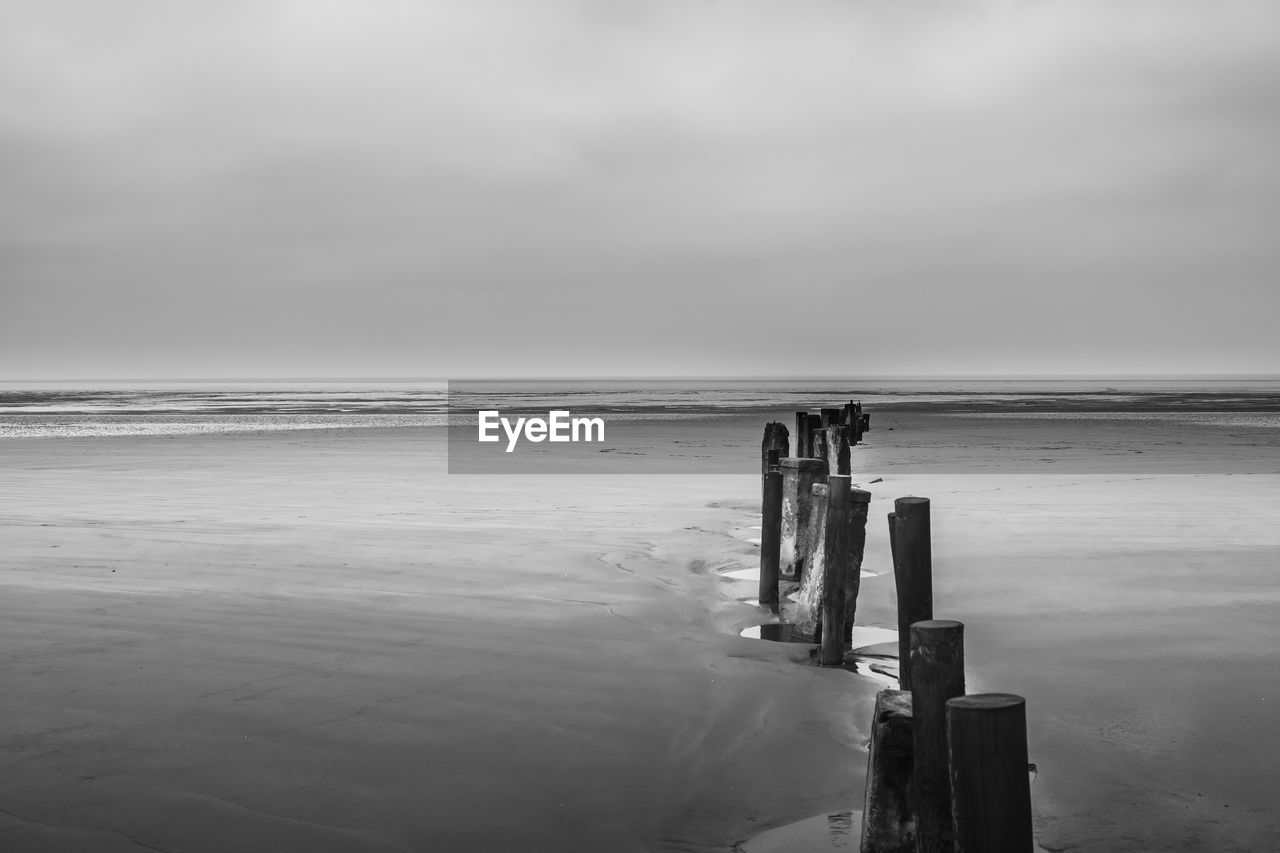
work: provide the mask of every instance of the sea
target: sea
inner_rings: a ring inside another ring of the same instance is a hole
[[[197,382],[0,382],[0,439],[246,433],[287,431],[441,426],[481,408],[568,409],[581,414],[607,414],[616,419],[687,419],[772,413],[862,402],[864,410],[879,413],[912,412],[973,417],[1161,421],[1250,429],[1280,430],[1280,377],[1188,378],[953,379],[949,378],[875,379],[853,377],[832,379],[694,379],[425,381],[421,380]]]

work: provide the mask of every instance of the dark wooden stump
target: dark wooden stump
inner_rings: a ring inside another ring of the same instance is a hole
[[[779,587],[782,516],[783,476],[779,470],[770,470],[765,475],[764,493],[762,509],[759,603],[775,613],[779,613]]]
[[[1011,694],[980,694],[953,698],[947,702],[947,721],[954,835],[954,850],[958,853],[1031,853],[1034,849],[1029,783],[1025,699]]]
[[[821,594],[822,631],[818,663],[824,666],[838,666],[843,664],[846,645],[842,629],[845,622],[845,580],[852,562],[851,545],[854,513],[850,477],[846,475],[829,475],[828,480],[827,522],[825,528],[823,578]]]
[[[912,806],[915,818],[918,853],[952,853],[953,841],[947,735],[947,700],[964,695],[963,623],[945,620],[927,620],[910,625],[911,692],[914,723],[914,758]]]
[[[777,422],[769,422],[765,427],[762,442],[762,497],[764,489],[764,478],[769,469],[769,458],[771,452],[775,454],[775,459],[787,456],[789,441],[789,436],[787,428],[784,424]]]
[[[914,827],[909,797],[913,767],[913,748],[911,694],[905,691],[883,690],[877,696],[871,729],[870,748],[868,757],[860,851],[864,853],[915,853]]]
[[[891,547],[894,553],[894,570],[898,609],[899,653],[899,681],[901,689],[911,690],[910,625],[916,622],[932,619],[932,588],[929,498],[906,497],[895,500],[895,512],[890,523]]]
[[[784,576],[797,580],[803,575],[804,556],[808,547],[805,538],[810,525],[810,516],[812,509],[812,486],[825,480],[824,466],[820,460],[787,458],[780,461],[780,469],[783,475],[783,499],[780,570]]]

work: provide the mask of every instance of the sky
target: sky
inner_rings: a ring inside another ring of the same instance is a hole
[[[1280,374],[1280,154],[1280,5],[1271,0],[546,0],[250,0],[0,0],[0,380],[147,378],[1003,374]]]

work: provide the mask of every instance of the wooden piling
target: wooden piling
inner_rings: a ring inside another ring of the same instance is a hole
[[[837,474],[828,476],[827,520],[825,529],[823,579],[821,594],[822,631],[818,663],[824,666],[838,666],[843,664],[845,647],[843,634],[845,603],[845,580],[852,561],[851,546],[854,513],[850,476]]]
[[[884,690],[877,694],[872,723],[865,788],[860,853],[915,853],[914,827],[909,796],[913,766],[913,747],[911,693],[906,691]]]
[[[955,853],[985,853],[990,850],[1005,853],[1032,853],[1034,846],[1031,813],[1025,701],[1022,697],[1010,694],[979,694],[950,699],[946,704],[954,841]]]
[[[932,619],[932,587],[929,498],[905,497],[896,500],[894,517],[890,524],[891,546],[894,553],[894,570],[898,609],[899,653],[899,682],[901,689],[911,690],[910,626],[916,622]]]
[[[807,411],[795,411],[795,424],[796,424],[793,456],[799,458],[811,458],[811,452],[808,437],[809,420]]]
[[[925,620],[910,625],[911,694],[914,724],[912,794],[918,853],[953,853],[950,779],[948,768],[947,719],[947,701],[964,694],[963,623],[946,620]]]
[[[858,595],[860,590],[861,573],[865,549],[867,523],[871,494],[868,490],[851,489],[851,497],[853,508],[853,514],[850,535],[850,564],[845,576],[844,597],[845,595],[843,637],[847,647],[851,647]]]
[[[797,580],[802,576],[805,551],[807,547],[805,537],[809,527],[812,507],[812,488],[814,484],[825,480],[824,466],[820,460],[809,458],[785,458],[780,461],[780,469],[783,475],[783,495],[782,528],[780,552],[780,571],[783,576]]]
[[[775,613],[779,613],[779,579],[781,536],[782,531],[783,475],[779,470],[770,470],[765,473],[762,512],[759,603]],[[777,450],[770,451],[776,460]]]
[[[887,516],[889,537],[891,560],[891,564],[895,572],[895,577],[898,560],[896,538],[896,514],[891,512]]]
[[[834,425],[824,429],[825,439],[825,446],[829,472],[841,475],[851,475],[850,452],[850,446],[848,438],[848,428],[842,425]]]
[[[816,457],[819,455],[814,452],[813,441],[813,434],[823,427],[821,415],[818,413],[807,413],[806,418],[806,430],[809,436],[809,457]]]
[[[822,590],[825,579],[825,546],[828,511],[829,486],[825,483],[815,483],[812,487],[812,505],[809,520],[809,526],[804,538],[805,549],[801,565],[800,586],[795,596],[795,606],[792,617],[793,635],[819,642],[823,603]]]
[[[787,428],[784,424],[777,422],[771,422],[765,425],[762,443],[762,497],[764,490],[764,479],[769,469],[769,457],[771,451],[775,452],[778,458],[785,457],[788,451],[789,441],[789,436]]]
[[[830,464],[827,429],[822,428],[810,429],[810,438],[812,449],[812,458],[819,460],[823,464],[823,478],[834,472]]]
[[[825,428],[840,424],[842,412],[840,408],[820,408],[821,425]]]

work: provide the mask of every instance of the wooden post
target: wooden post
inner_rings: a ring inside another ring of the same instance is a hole
[[[898,561],[896,538],[896,514],[891,512],[887,516],[891,557],[891,563],[896,576]]]
[[[911,692],[914,724],[912,802],[915,821],[918,853],[953,853],[950,779],[948,770],[947,701],[964,694],[963,623],[946,620],[926,620],[910,625]]]
[[[764,495],[762,509],[762,523],[759,592],[759,602],[776,614],[779,610],[779,574],[782,518],[783,476],[779,470],[772,469],[766,472],[764,479]],[[776,461],[777,449],[770,453]]]
[[[839,425],[841,417],[841,409],[837,408],[822,408],[820,411],[821,423],[824,428]]]
[[[905,691],[885,690],[877,694],[871,729],[860,849],[861,853],[915,853],[914,829],[909,799],[913,761],[912,753],[913,747],[911,694]]]
[[[855,403],[852,400],[843,407],[842,414],[842,421],[848,430],[849,442],[851,446],[858,444],[860,439],[860,435],[858,431],[858,418]]]
[[[846,475],[829,475],[828,482],[827,518],[824,542],[823,580],[821,593],[822,609],[822,632],[818,662],[825,667],[843,665],[845,645],[843,635],[845,595],[845,578],[852,560],[850,550],[853,521],[853,506],[850,477]]]
[[[809,437],[810,444],[808,445],[809,451],[808,456],[816,458],[818,455],[814,450],[813,439],[813,434],[823,427],[821,415],[817,413],[806,413],[806,431]]]
[[[808,431],[809,420],[807,411],[797,411],[795,414],[796,419],[795,446],[793,456],[799,458],[811,458],[811,447],[809,446]]]
[[[851,492],[851,499],[853,503],[853,514],[851,530],[850,553],[851,560],[849,569],[845,576],[845,584],[844,625],[842,635],[847,647],[852,647],[852,635],[855,619],[857,600],[860,589],[861,572],[866,542],[866,525],[871,497],[871,492],[854,488]]]
[[[789,443],[789,435],[785,425],[778,422],[769,422],[765,427],[762,442],[762,497],[764,490],[764,478],[769,469],[769,455],[772,450],[777,452],[778,457],[786,456]]]
[[[1030,799],[1025,702],[1022,697],[1010,694],[979,694],[950,699],[946,704],[955,853],[984,853],[989,850],[1004,853],[1031,853],[1034,849]]]
[[[823,477],[835,472],[831,470],[827,440],[827,431],[822,428],[810,429],[810,440],[812,444],[812,458],[819,460],[822,464],[824,469]]]
[[[798,580],[803,572],[803,562],[807,547],[805,540],[812,508],[812,486],[825,478],[822,462],[815,459],[786,458],[780,461],[780,469],[783,475],[783,496],[782,529],[780,556],[780,570],[783,575]]]
[[[825,545],[829,486],[825,483],[815,483],[812,487],[812,506],[809,519],[809,525],[804,538],[805,549],[801,563],[800,586],[795,596],[796,603],[792,617],[793,635],[820,642],[823,599],[822,588],[825,578]]]
[[[850,452],[847,428],[842,425],[834,425],[823,430],[829,470],[833,474],[851,475]]]
[[[898,608],[899,654],[899,684],[901,689],[911,690],[910,625],[916,622],[933,619],[929,498],[907,497],[895,500],[895,519],[891,523],[891,547],[894,552],[894,569]]]

